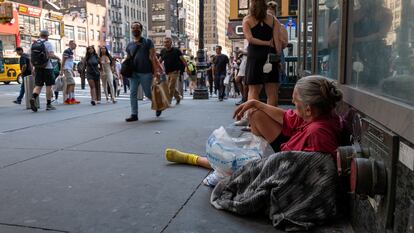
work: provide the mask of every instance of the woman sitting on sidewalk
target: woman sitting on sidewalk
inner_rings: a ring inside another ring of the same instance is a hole
[[[286,110],[266,104],[256,100],[250,100],[240,106],[235,110],[234,117],[239,120],[247,111],[249,115],[249,119],[253,134],[263,137],[271,145],[275,152],[282,151],[296,151],[319,152],[333,155],[340,143],[340,136],[342,129],[340,119],[334,111],[337,102],[342,101],[342,93],[336,86],[333,81],[321,76],[310,76],[299,79],[295,86],[293,94],[293,103],[297,109],[293,110]],[[211,169],[211,167],[206,157],[202,157],[194,154],[184,153],[174,149],[166,149],[165,154],[167,160],[171,162],[184,163],[200,166]]]

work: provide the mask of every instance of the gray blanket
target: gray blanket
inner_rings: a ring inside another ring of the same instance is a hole
[[[212,193],[210,202],[215,208],[230,211],[242,215],[246,215],[264,213],[268,215],[274,227],[282,228],[287,231],[304,230],[308,230],[316,224],[321,223],[328,218],[333,217],[336,213],[336,170],[335,165],[331,156],[324,154],[312,152],[279,152],[261,160],[254,161],[246,165],[237,171],[231,176],[221,181],[214,189]]]

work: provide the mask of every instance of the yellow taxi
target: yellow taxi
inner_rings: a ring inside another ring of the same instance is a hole
[[[2,82],[6,84],[8,84],[11,82],[16,82],[20,84],[23,80],[22,80],[20,67],[19,62],[19,57],[15,56],[17,57],[4,57],[2,58],[4,66],[4,70],[0,70],[0,82]]]

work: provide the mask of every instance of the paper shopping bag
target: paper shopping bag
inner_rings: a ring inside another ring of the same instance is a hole
[[[160,111],[164,110],[169,107],[169,103],[167,94],[168,92],[168,86],[166,82],[167,81],[160,80],[162,81],[154,81],[153,83],[151,92],[152,96],[152,109],[155,110]]]

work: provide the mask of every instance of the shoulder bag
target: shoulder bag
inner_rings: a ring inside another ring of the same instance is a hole
[[[134,63],[133,65],[134,59],[137,53],[140,48],[138,45],[134,52],[132,56],[133,57],[129,57],[123,61],[121,65],[121,69],[120,73],[125,77],[132,77],[132,76],[134,69]]]

